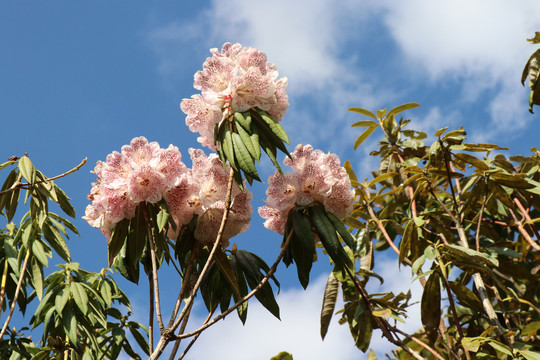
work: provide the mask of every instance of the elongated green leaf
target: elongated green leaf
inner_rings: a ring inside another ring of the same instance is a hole
[[[466,260],[471,260],[479,262],[485,265],[498,267],[499,263],[497,259],[485,253],[480,252],[475,250],[463,247],[456,244],[447,244],[443,247],[449,254],[455,257],[462,258]]]
[[[43,245],[39,239],[36,239],[36,240],[32,242],[32,253],[35,257],[42,265],[47,266],[48,266],[48,259],[44,249]]]
[[[149,350],[148,341],[147,343],[146,337],[141,334],[138,329],[132,326],[129,326],[129,329],[133,337],[136,341],[140,348],[144,351],[146,355],[150,355]]]
[[[85,316],[86,315],[88,311],[88,298],[86,292],[81,284],[77,282],[71,282],[70,286],[70,290],[73,298],[76,304]]]
[[[308,208],[310,219],[323,245],[331,259],[332,259],[338,268],[345,266],[352,266],[352,262],[339,243],[334,227],[326,215],[326,211],[320,206],[313,206]]]
[[[24,156],[20,158],[19,163],[19,168],[24,178],[30,183],[34,183],[35,181],[35,170],[34,166],[31,161],[27,156]]]
[[[357,138],[354,144],[354,149],[356,150],[370,135],[374,132],[377,127],[369,127]]]
[[[404,111],[412,109],[421,106],[417,103],[410,102],[412,103],[408,103],[400,105],[392,109],[387,113],[386,117],[389,118],[398,114]]]
[[[229,284],[231,288],[237,297],[238,298],[242,297],[239,286],[235,270],[230,263],[228,258],[226,254],[220,249],[218,249],[215,254],[214,258],[222,274]]]
[[[463,337],[461,340],[461,343],[463,347],[469,351],[476,352],[478,351],[481,344],[479,340],[474,338],[467,337]]]
[[[325,290],[323,296],[323,300],[320,318],[320,331],[321,337],[324,341],[326,335],[334,312],[340,285],[339,281],[334,276],[333,272],[330,272],[329,276],[326,283]]]
[[[438,272],[434,270],[429,277],[424,288],[421,301],[421,317],[422,323],[428,332],[428,336],[432,339],[436,334],[437,329],[440,322],[441,312],[441,298],[439,276]]]
[[[355,239],[351,234],[345,227],[341,221],[333,214],[329,212],[327,212],[327,216],[330,221],[334,227],[334,228],[344,241],[347,246],[354,252],[357,248]]]
[[[250,139],[253,145],[255,151],[255,155],[257,155],[253,157],[258,161],[260,161],[261,153],[261,147],[259,137],[259,131],[257,127],[253,124],[251,128],[251,132]]]
[[[0,191],[1,192],[5,191],[11,188],[14,184],[18,177],[17,169],[15,167],[9,174],[6,178]],[[9,200],[11,199],[11,193],[4,193],[6,194],[0,195],[0,213],[8,201]]]
[[[281,175],[283,176],[284,174],[276,158],[276,149],[265,141],[264,139],[260,139],[262,140],[261,145],[273,164]]]
[[[368,182],[368,186],[370,186],[370,187],[376,184],[398,175],[398,173],[394,172],[389,172],[380,175]]]
[[[459,302],[465,306],[467,306],[479,312],[483,311],[483,307],[481,302],[475,294],[474,292],[469,289],[464,285],[456,281],[449,281],[449,285],[452,291],[456,296]]]
[[[257,160],[257,151],[256,151],[252,141],[249,134],[241,127],[237,127],[238,134],[240,137],[242,142],[245,146],[249,152],[250,156]],[[259,152],[259,157],[260,155],[260,150]]]
[[[524,350],[518,350],[519,354],[521,354],[527,360],[540,360],[540,353],[534,351]]]
[[[36,292],[37,297],[41,302],[42,298],[44,285],[43,287],[43,270],[42,265],[39,264],[35,257],[32,257],[30,263],[31,267],[31,271],[32,277],[31,275],[32,284]]]
[[[356,107],[352,107],[348,109],[348,111],[355,112],[371,118],[376,119],[378,118],[373,114],[373,113],[368,110],[362,108]]]
[[[315,244],[311,224],[303,209],[294,209],[288,214],[294,219],[292,219],[295,236],[291,239],[290,246],[293,258],[296,262],[298,277],[303,288],[306,289],[309,282],[309,276],[312,266],[313,260],[315,253]]]
[[[128,219],[124,219],[116,224],[114,228],[108,243],[108,262],[110,267],[113,263],[115,258],[118,254],[124,245],[127,239],[128,232],[128,228],[130,220]]]
[[[371,321],[371,317],[367,314],[363,314],[360,319],[359,324],[359,329],[356,335],[357,335],[356,341],[356,345],[362,352],[366,352],[368,350],[372,335],[373,327]]]
[[[418,238],[416,225],[413,220],[409,220],[406,225],[402,239],[400,243],[399,247],[398,268],[406,257],[411,249],[412,242],[418,241]]]
[[[54,185],[56,194],[58,199],[58,204],[64,212],[67,215],[73,218],[75,218],[75,211],[73,207],[69,202],[70,198],[65,194],[65,192],[56,185]]]
[[[258,114],[262,120],[266,123],[273,133],[282,141],[287,144],[289,144],[289,140],[288,136],[279,122],[271,115],[265,111],[258,109],[257,110],[256,114]],[[254,113],[256,112],[251,112]]]
[[[70,306],[67,307],[66,306],[62,315],[62,320],[63,328],[65,333],[68,337],[71,344],[77,344],[77,320]]]
[[[62,314],[64,308],[70,296],[70,290],[66,287],[64,287],[56,294],[55,299],[55,309],[57,314]]]
[[[351,125],[351,127],[377,127],[378,125],[378,123],[373,121],[367,120],[362,121],[356,122]]]
[[[9,198],[6,202],[5,206],[7,218],[7,222],[11,222],[15,214],[18,204],[19,204],[20,188],[18,188],[13,191],[7,194]]]
[[[234,150],[234,152],[237,157],[239,168],[251,177],[256,180],[261,181],[259,177],[254,163],[254,159],[251,156],[248,150],[243,142],[241,138],[237,133],[233,133],[232,135]]]
[[[67,262],[70,262],[71,260],[69,249],[60,231],[53,225],[49,222],[45,222],[42,228],[43,235],[49,244],[55,251],[59,256]]]
[[[489,166],[483,161],[477,158],[476,157],[466,153],[458,153],[454,155],[456,156],[455,157],[467,163],[472,165],[478,169],[481,170],[488,170]]]
[[[238,169],[236,163],[234,155],[234,151],[231,132],[228,126],[226,125],[225,124],[224,137],[222,140],[221,145],[223,147],[223,151],[226,157],[229,161],[232,167],[237,170]]]
[[[251,116],[249,112],[247,112],[244,114],[239,112],[235,112],[234,116],[235,120],[244,130],[249,131],[250,131],[251,121]]]

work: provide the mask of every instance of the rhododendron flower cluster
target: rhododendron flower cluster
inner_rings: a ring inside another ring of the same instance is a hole
[[[188,170],[177,183],[175,187],[169,190],[165,195],[169,210],[177,225],[177,232],[180,227],[189,223],[194,215],[198,216],[195,231],[195,238],[204,243],[210,243],[215,240],[222,220],[229,177],[229,165],[225,169],[217,154],[212,154],[207,157],[201,149],[189,149],[194,168]],[[231,205],[227,222],[222,237],[223,246],[226,246],[230,238],[248,229],[252,211],[252,207],[250,203],[252,199],[252,193],[246,189],[242,193],[237,186],[233,186],[232,190]],[[174,238],[178,234],[169,234]]]
[[[157,142],[149,143],[145,137],[137,137],[132,140],[130,144],[123,146],[120,153],[115,151],[107,156],[106,162],[98,161],[94,171],[98,178],[96,183],[92,183],[92,188],[88,197],[92,202],[86,209],[84,217],[92,227],[100,228],[104,235],[109,237],[116,223],[124,219],[129,219],[134,216],[137,204],[143,202],[155,203],[162,199],[165,192],[174,186],[178,178],[188,170],[181,160],[181,154],[178,148],[172,145],[165,149],[160,148]]]
[[[203,70],[197,72],[194,77],[194,87],[202,93],[193,95],[191,99],[184,99],[181,103],[181,109],[187,114],[186,123],[191,131],[200,133],[198,140],[201,144],[214,150],[214,126],[233,112],[243,112],[251,108],[256,107],[268,112],[279,121],[284,115],[289,104],[285,90],[287,86],[287,78],[278,78],[277,66],[267,61],[266,53],[250,47],[243,47],[239,44],[225,43],[220,53],[217,49],[211,49],[212,57],[207,58],[203,66]]]
[[[202,150],[189,149],[194,168],[188,169],[181,160],[181,154],[177,147],[171,145],[166,149],[160,148],[157,142],[149,143],[145,137],[133,138],[130,145],[123,146],[120,153],[116,151],[107,156],[106,162],[98,161],[94,171],[98,178],[88,197],[92,202],[86,209],[84,217],[92,227],[99,228],[105,236],[110,237],[115,225],[123,219],[134,218],[136,206],[143,202],[156,203],[165,198],[170,212],[179,227],[189,223],[194,215],[198,216],[195,238],[203,243],[213,241],[218,231],[223,213],[228,180],[228,173],[215,153],[206,158]],[[247,189],[243,193],[235,187],[233,193],[230,214],[223,236],[224,241],[248,228],[252,210],[250,203],[253,195]],[[171,234],[175,238],[178,234]]]
[[[277,171],[269,177],[268,184],[266,205],[259,208],[259,215],[266,220],[263,226],[283,235],[289,211],[297,205],[304,206],[317,202],[325,206],[326,210],[341,220],[351,213],[354,196],[354,191],[351,187],[351,183],[346,171],[340,164],[339,157],[335,154],[325,154],[320,150],[314,150],[312,146],[299,144],[291,155],[292,159],[285,157],[284,164],[291,167],[293,172],[282,175]]]

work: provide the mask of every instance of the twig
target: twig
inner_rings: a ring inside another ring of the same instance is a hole
[[[5,297],[5,291],[7,278],[8,266],[7,256],[5,260],[4,258],[4,266],[1,283],[0,294],[0,314],[2,310]]]
[[[22,284],[27,265],[30,257],[30,253],[31,253],[29,249],[27,249],[27,251],[22,267],[20,274],[21,274],[18,282],[17,285],[8,316],[4,323],[3,327],[0,333],[0,339],[2,339],[8,326],[13,314],[17,301],[18,297]]]
[[[444,274],[443,275],[444,285],[447,292],[449,302],[452,313],[457,330],[460,337],[457,342],[459,345],[461,341],[464,337],[463,331],[461,325],[458,314],[457,313],[454,301],[448,280]],[[467,360],[470,360],[470,355],[467,349],[463,346],[462,347],[463,349]]]
[[[142,204],[141,206],[143,213],[145,219],[148,237],[148,242],[150,250],[152,270],[152,279],[148,280],[153,282],[154,297],[156,314],[160,331],[160,334],[163,333],[164,329],[162,317],[161,313],[160,298],[159,286],[157,270],[157,264],[153,233],[151,224],[152,225],[147,212],[146,204]]]
[[[434,355],[437,359],[441,360],[445,360],[438,352],[427,344],[415,337],[407,334],[396,327],[393,327],[392,330],[399,333],[407,338],[423,347]]]
[[[485,190],[483,200],[479,214],[479,218],[477,227],[475,240],[476,244],[476,251],[480,251],[480,233],[482,220],[486,202],[487,200],[487,186],[486,188],[486,192]]]
[[[530,236],[525,229],[524,230],[523,223],[519,220],[518,220],[514,212],[510,209],[508,209],[517,226],[520,233],[525,239],[535,250],[540,251],[540,245],[537,244]]]
[[[187,268],[185,273],[183,279],[180,291],[172,314],[167,327],[169,328],[173,326],[175,320],[181,305],[187,285],[191,276],[194,260],[197,252],[194,250],[192,250],[189,258]]]
[[[189,315],[191,312],[193,306],[193,302],[192,302],[187,314],[184,318],[179,331],[180,334],[184,332],[186,327],[189,320]],[[181,343],[181,339],[176,339],[176,340],[170,355],[169,360],[174,360],[180,344]]]
[[[37,181],[33,183],[27,183],[15,182],[10,188],[3,191],[0,191],[0,196],[13,191],[19,188],[22,188],[26,186],[33,185],[50,181],[58,179],[68,175],[78,170],[87,162],[87,158],[84,158],[76,167],[62,174],[43,180]]]
[[[513,198],[514,201],[522,213],[526,221],[532,221],[531,216],[530,218],[529,213],[528,211],[524,209],[523,205],[521,203],[518,198]],[[540,235],[534,224],[530,223],[528,224],[532,231],[534,232],[537,239],[540,240]]]
[[[149,352],[152,353],[153,349],[153,331],[154,303],[154,291],[153,287],[152,274],[150,273],[148,274],[149,288],[149,327],[148,325],[149,333]]]

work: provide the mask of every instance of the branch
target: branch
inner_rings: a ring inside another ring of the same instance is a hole
[[[148,237],[148,241],[150,249],[151,260],[152,270],[151,269],[152,276],[152,280],[149,273],[149,281],[153,281],[153,285],[155,306],[156,314],[160,331],[160,335],[164,330],[163,322],[161,313],[160,298],[159,285],[157,271],[157,263],[154,242],[154,240],[151,223],[147,211],[146,204],[144,204],[140,207],[142,207],[143,215],[145,219]]]
[[[76,167],[62,174],[43,180],[37,181],[33,183],[22,183],[18,181],[15,182],[10,188],[3,191],[0,191],[0,196],[13,191],[19,188],[20,188],[31,185],[47,182],[61,178],[66,176],[74,172],[79,170],[87,161],[87,158],[84,158]]]

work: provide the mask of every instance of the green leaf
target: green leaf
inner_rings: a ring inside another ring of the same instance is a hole
[[[239,112],[235,112],[234,115],[235,121],[242,127],[247,131],[249,131],[251,126],[251,115],[248,111],[244,114]]]
[[[62,320],[63,328],[65,333],[69,338],[70,343],[75,345],[78,341],[77,340],[77,320],[71,308],[66,306],[62,315]]]
[[[57,314],[62,314],[64,308],[70,296],[70,291],[66,288],[68,287],[64,287],[56,294],[55,301],[55,309]]]
[[[480,170],[484,171],[489,169],[489,167],[484,161],[477,158],[476,157],[466,153],[458,153],[453,155],[455,156],[455,157],[471,165]]]
[[[345,266],[352,267],[352,262],[339,243],[334,227],[328,218],[323,207],[319,205],[316,205],[308,208],[310,219],[323,245],[331,259],[332,259],[338,268]]]
[[[221,250],[223,249],[218,249],[215,253],[215,258],[214,256],[215,261],[219,268],[222,274],[227,281],[233,291],[238,298],[242,297],[239,287],[237,278],[236,273],[234,269],[230,263],[228,258],[226,254]]]
[[[278,138],[284,142],[284,143],[289,144],[289,140],[288,136],[281,125],[275,118],[265,111],[259,109],[258,108],[256,114],[258,114],[262,120],[266,123],[271,130]]]
[[[243,143],[249,152],[251,156],[255,159],[259,156],[260,158],[260,148],[258,152],[257,152],[250,136],[241,126],[238,126],[237,129],[238,134],[240,137]]]
[[[348,111],[355,112],[368,117],[375,119],[377,119],[377,118],[373,113],[368,110],[362,108],[356,107],[352,107],[348,109]]]
[[[497,259],[492,257],[487,254],[471,249],[467,248],[454,244],[445,244],[444,248],[448,253],[454,257],[462,258],[467,260],[471,260],[479,262],[485,265],[497,267],[500,265]]]
[[[258,161],[260,161],[261,153],[261,147],[259,139],[259,135],[258,128],[254,125],[252,125],[250,139],[253,145],[254,151],[255,149],[255,154],[254,158]]]
[[[238,170],[235,159],[234,154],[232,135],[228,125],[224,125],[225,129],[224,137],[222,142],[221,144],[223,148],[224,153],[226,157],[229,161],[231,165],[234,169]]]
[[[462,305],[467,306],[477,311],[481,312],[483,311],[483,307],[481,302],[475,294],[475,293],[459,282],[455,281],[450,281],[449,284],[452,291],[456,296],[458,300]]]
[[[364,313],[361,317],[359,323],[359,330],[356,335],[357,336],[356,341],[356,345],[362,352],[366,352],[368,350],[372,335],[373,327],[371,321],[371,317],[367,314]]]
[[[415,222],[410,219],[405,227],[404,233],[400,242],[399,249],[398,268],[407,256],[412,247],[412,243],[418,241],[418,234]]]
[[[377,128],[378,127],[369,127],[357,138],[354,144],[354,149],[356,150]]]
[[[398,114],[404,111],[412,109],[421,106],[417,103],[410,102],[412,103],[408,103],[400,105],[392,109],[387,113],[386,117],[389,118]]]
[[[304,289],[307,288],[309,281],[309,276],[312,266],[313,260],[315,253],[315,243],[311,224],[305,212],[307,210],[300,208],[296,208],[290,211],[289,216],[292,216],[292,220],[294,235],[289,245],[292,252],[292,256],[296,263],[298,276],[300,282]]]
[[[32,283],[33,286],[36,292],[37,297],[40,301],[42,300],[43,292],[43,268],[38,262],[35,257],[32,257],[30,263],[31,263]]]
[[[330,272],[326,284],[323,296],[323,300],[320,318],[320,331],[321,337],[324,341],[326,335],[334,312],[338,294],[340,284],[332,272]]]
[[[75,218],[75,211],[72,205],[70,204],[69,199],[63,190],[61,189],[55,184],[55,186],[54,184],[56,194],[58,199],[58,204],[64,212],[67,215],[73,218]]]
[[[499,342],[492,339],[489,339],[487,342],[489,345],[497,351],[506,355],[513,357],[513,353],[510,347],[507,346]]]
[[[254,160],[251,156],[250,152],[249,152],[241,138],[237,133],[233,133],[232,136],[233,143],[235,155],[238,162],[239,168],[254,179],[261,181],[258,175],[256,168],[254,164]]]
[[[129,326],[130,331],[140,348],[144,351],[146,355],[150,355],[148,343],[146,337],[141,334],[138,329],[133,326]]]
[[[32,249],[32,253],[39,262],[45,266],[48,266],[48,259],[44,249],[43,245],[40,240],[41,239],[35,239],[32,243],[31,247]]]
[[[283,176],[284,174],[276,158],[276,151],[275,147],[271,146],[272,145],[267,144],[265,140],[264,140],[260,143],[263,148],[265,152],[269,157],[271,161],[281,175]]]
[[[42,229],[43,235],[49,244],[61,258],[67,262],[70,262],[71,260],[69,249],[62,235],[58,229],[48,221],[44,223]]]
[[[77,282],[71,282],[70,286],[70,290],[73,298],[76,304],[85,316],[86,315],[88,311],[88,297],[86,293],[86,292],[81,284]]]
[[[378,360],[378,358],[375,352],[376,351],[370,350],[367,357],[367,360]]]
[[[368,182],[368,186],[370,187],[376,184],[384,181],[397,175],[399,174],[395,172],[387,172],[376,177],[370,181]]]
[[[464,348],[472,352],[476,352],[478,351],[481,344],[479,340],[474,338],[467,337],[463,337],[461,340],[461,343]]]
[[[118,254],[124,245],[127,239],[128,233],[128,228],[130,221],[129,219],[124,219],[116,224],[109,239],[108,246],[108,263],[110,267],[113,263],[115,258]]]
[[[540,360],[540,353],[535,351],[522,350],[518,350],[519,354],[521,354],[527,360]]]
[[[35,170],[34,166],[29,158],[25,155],[26,156],[21,157],[19,161],[19,168],[21,173],[26,180],[30,183],[34,183],[35,181]]]
[[[435,137],[440,137],[443,133],[447,131],[448,127],[449,126],[442,128],[436,131],[434,134]],[[439,143],[437,142],[436,142],[437,144]]]
[[[169,214],[167,210],[163,208],[161,208],[161,209],[157,215],[157,224],[159,232],[161,232],[167,224],[169,220]]]
[[[355,122],[355,123],[350,126],[352,127],[377,127],[378,125],[378,123],[373,121],[368,120],[364,120],[364,121]]]
[[[327,212],[326,214],[328,218],[334,227],[334,228],[338,233],[344,241],[347,246],[354,252],[357,248],[355,239],[352,235],[345,227],[341,221],[333,214],[331,212]]]
[[[421,300],[421,320],[431,340],[436,337],[441,315],[441,298],[439,276],[438,272],[434,270],[429,277],[425,285]]]

